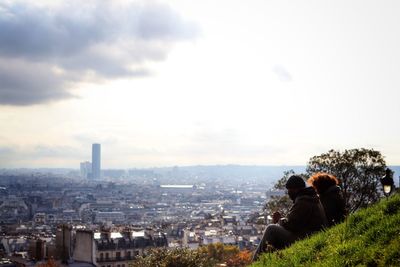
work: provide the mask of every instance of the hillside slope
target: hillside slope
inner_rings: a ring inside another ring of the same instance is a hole
[[[307,239],[297,242],[289,248],[284,250],[273,253],[266,253],[261,256],[258,262],[255,262],[251,267],[268,266],[374,266],[400,266],[400,194],[397,193],[388,199],[383,199],[378,203],[368,208],[359,211],[351,216],[343,223],[311,237]]]

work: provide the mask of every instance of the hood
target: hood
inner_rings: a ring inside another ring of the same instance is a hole
[[[334,185],[330,187],[322,194],[324,194],[335,193],[341,191],[341,188],[339,186],[335,185]]]

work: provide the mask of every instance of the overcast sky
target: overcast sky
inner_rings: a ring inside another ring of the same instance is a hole
[[[102,143],[102,168],[115,168],[208,164],[305,165],[310,157],[332,149],[373,148],[382,152],[388,164],[400,164],[400,104],[400,1],[293,1],[243,0],[92,1],[11,1],[0,1],[0,167],[79,167],[79,162],[91,159],[91,143]]]

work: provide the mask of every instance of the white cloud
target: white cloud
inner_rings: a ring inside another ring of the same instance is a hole
[[[91,78],[91,82],[120,77],[138,77],[150,75],[151,70],[150,63],[164,60],[174,44],[179,41],[194,38],[198,30],[194,24],[186,21],[175,11],[167,5],[151,1],[140,1],[122,5],[117,5],[109,1],[71,1],[55,6],[38,6],[30,1],[4,2],[0,3],[0,65],[1,72],[0,81],[0,104],[21,105],[28,105],[71,97],[71,84]],[[54,68],[60,71],[63,75],[57,75],[53,72]],[[7,64],[12,67],[7,69]]]

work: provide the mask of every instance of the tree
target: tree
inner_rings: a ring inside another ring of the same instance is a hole
[[[47,260],[47,262],[37,264],[37,267],[58,267],[62,266],[58,263],[52,258],[51,258]]]
[[[226,262],[227,266],[238,267],[247,266],[250,262],[251,256],[251,252],[241,252],[237,246],[229,245],[225,245],[221,243],[214,244],[208,244],[207,246],[203,246],[197,249],[193,250],[186,248],[177,248],[173,249],[161,248],[152,249],[144,256],[138,256],[133,262],[129,264],[129,267],[152,267],[156,266],[165,267],[212,267]]]
[[[386,164],[384,159],[380,152],[370,149],[360,148],[362,149],[354,149],[346,150],[343,152],[331,150],[326,153],[311,158],[308,163],[307,170],[308,175],[311,175],[317,172],[326,172],[335,175],[338,179],[342,188],[347,210],[351,212],[375,202],[381,197],[380,182],[380,178],[385,174]]]
[[[163,267],[212,267],[217,263],[215,259],[207,257],[206,255],[199,250],[192,250],[185,248],[178,248],[170,250],[165,248],[158,248],[150,250],[146,256],[141,256],[137,257],[134,261],[129,264],[129,267],[152,267],[156,266]]]
[[[214,244],[212,243],[205,246],[200,247],[198,250],[199,253],[204,254],[206,258],[215,260],[217,262],[222,262],[234,256],[239,253],[239,250],[237,246],[229,245],[225,245],[222,243],[216,243]]]
[[[227,259],[226,264],[227,267],[241,267],[250,265],[252,257],[252,253],[248,250],[243,250],[233,255],[231,258]]]

